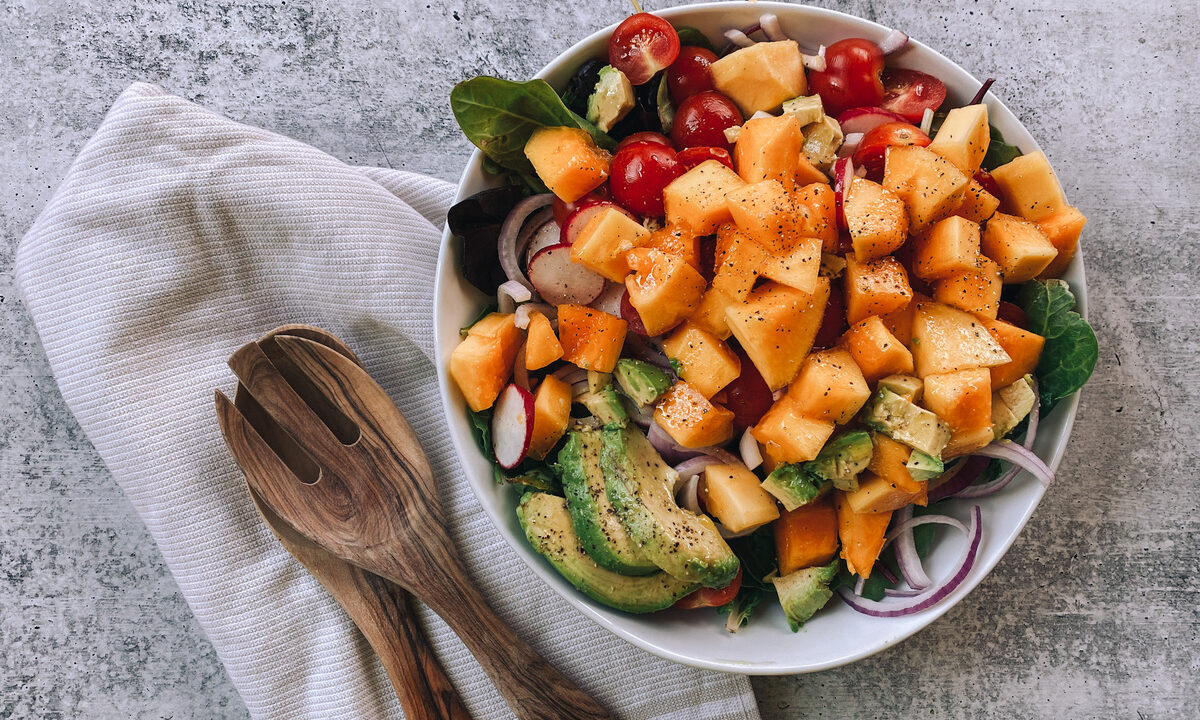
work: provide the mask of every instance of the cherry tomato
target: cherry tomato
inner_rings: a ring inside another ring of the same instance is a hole
[[[671,137],[677,147],[682,149],[700,146],[722,148],[728,152],[731,147],[724,134],[725,129],[743,124],[743,118],[739,109],[727,96],[715,91],[707,91],[696,94],[685,101],[678,107],[671,129]]]
[[[561,227],[565,224],[567,218],[577,209],[609,200],[609,191],[607,185],[602,185],[573,203],[565,203],[556,196],[552,203],[554,218]]]
[[[616,151],[620,150],[626,146],[636,142],[654,142],[669,147],[673,147],[671,140],[661,133],[649,131],[636,132],[624,138],[617,144]]]
[[[1022,308],[1015,304],[1007,301],[1002,300],[999,304],[998,315],[998,320],[1014,325],[1023,329],[1028,329],[1028,317]]]
[[[770,408],[773,403],[772,392],[751,360],[742,348],[736,346],[734,350],[740,359],[741,367],[740,375],[724,388],[729,409],[734,413],[733,422],[739,433],[755,425]]]
[[[946,87],[942,81],[935,77],[918,71],[909,69],[889,68],[883,72],[884,96],[879,104],[885,109],[903,116],[911,122],[920,124],[926,109],[936,111],[946,98]]]
[[[997,181],[992,177],[991,173],[985,170],[980,170],[974,174],[974,180],[980,184],[988,193],[1003,201],[1004,197],[1003,192]]]
[[[635,334],[643,336],[648,336],[640,315],[629,299],[628,292],[621,293],[620,308],[620,317],[627,322],[627,327],[629,331]]]
[[[839,277],[831,282],[830,292],[821,324],[813,344],[813,350],[829,348],[837,344],[841,336],[848,327],[846,319],[846,305],[842,281]]]
[[[729,585],[723,588],[702,588],[678,600],[674,607],[681,609],[694,609],[712,607],[720,607],[732,601],[739,591],[742,583],[742,570],[739,566],[739,570]]]
[[[699,251],[698,255],[699,269],[707,284],[711,284],[715,276],[716,270],[716,262],[715,258],[716,252],[716,235],[708,235],[699,237]]]
[[[677,158],[684,171],[689,170],[707,160],[717,160],[731,169],[734,169],[732,158],[729,152],[723,148],[711,147],[691,147],[678,152]]]
[[[644,85],[659,71],[671,65],[679,55],[680,43],[677,32],[669,22],[652,14],[640,12],[632,15],[618,25],[610,37],[608,49],[610,64],[625,74],[633,85]]]
[[[868,174],[883,173],[886,149],[892,146],[912,145],[924,147],[931,143],[931,138],[914,125],[904,122],[888,122],[876,127],[865,134],[853,156],[853,161],[856,167],[866,167]]]
[[[826,50],[826,71],[808,71],[809,90],[820,95],[826,114],[836,116],[850,108],[879,106],[884,94],[884,86],[880,76],[884,66],[884,54],[874,42],[860,38],[849,38],[832,43]]]
[[[658,217],[664,214],[662,189],[683,172],[673,148],[655,142],[641,141],[626,146],[615,154],[610,165],[609,185],[614,199],[625,208],[644,217]]]
[[[716,54],[707,49],[693,46],[683,46],[678,57],[667,70],[667,84],[673,101],[677,106],[695,94],[715,89],[709,66],[718,60]]]

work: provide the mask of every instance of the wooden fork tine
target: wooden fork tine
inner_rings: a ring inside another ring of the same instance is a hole
[[[262,497],[275,496],[272,483],[261,482],[263,477],[290,477],[298,485],[302,483],[291,469],[225,394],[218,390],[215,393],[216,412],[219,426],[232,455],[244,474],[248,483]]]

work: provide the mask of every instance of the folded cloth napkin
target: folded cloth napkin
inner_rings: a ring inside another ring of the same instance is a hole
[[[549,660],[623,718],[759,718],[747,678],[697,670],[656,658],[613,637],[574,611],[528,570],[490,524],[462,475],[448,437],[436,389],[430,314],[440,229],[455,187],[442,181],[406,172],[351,167],[310,146],[224,118],[150,85],[134,84],[120,96],[18,248],[16,275],[65,401],[153,535],[174,577],[254,718],[401,718],[398,702],[368,646],[330,596],[278,544],[255,512],[214,420],[213,389],[233,390],[234,380],[224,361],[237,347],[282,323],[301,322],[322,326],[347,341],[416,427],[439,480],[453,536],[476,582],[501,616]],[[439,619],[422,607],[422,620],[448,672],[476,719],[512,717],[474,658]]]

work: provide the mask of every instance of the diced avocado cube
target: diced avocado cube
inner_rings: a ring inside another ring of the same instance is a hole
[[[791,511],[808,503],[820,496],[829,483],[826,479],[808,472],[802,464],[781,464],[761,483],[762,488],[778,500],[786,510]]]
[[[944,463],[939,457],[935,457],[918,450],[913,450],[906,464],[906,468],[913,479],[917,481],[926,481],[942,474],[945,470]]]
[[[950,429],[935,414],[916,405],[882,386],[864,409],[860,417],[867,426],[897,441],[935,457],[940,457],[942,450],[951,437]]]
[[[593,416],[604,426],[624,427],[628,421],[628,415],[619,396],[610,384],[596,391],[587,391],[580,395],[576,400],[584,405]]]
[[[873,452],[873,446],[869,434],[865,431],[849,431],[827,442],[815,459],[804,464],[807,471],[833,483],[839,490],[850,491],[857,489],[857,476],[869,465]]]
[[[826,604],[833,594],[828,585],[837,574],[839,562],[835,560],[827,565],[800,569],[781,577],[777,576],[771,579],[792,631],[797,632],[801,626]]]
[[[803,128],[804,136],[803,150],[809,161],[815,166],[822,168],[830,166],[836,158],[837,149],[841,146],[844,136],[836,120],[825,115],[820,121],[807,125]]]
[[[614,375],[621,390],[631,399],[640,406],[645,406],[655,402],[664,394],[671,385],[671,378],[665,371],[646,362],[633,359],[623,358],[617,361],[614,371]]]
[[[586,119],[606,133],[635,106],[635,97],[632,83],[624,73],[610,65],[605,65],[599,72],[599,79],[592,94],[588,99]]]
[[[1003,388],[995,390],[992,397],[992,420],[994,436],[997,441],[1009,434],[1031,411],[1036,399],[1029,376],[1025,376],[1019,380]]]
[[[588,390],[592,392],[597,392],[610,384],[612,379],[612,374],[592,370],[588,370],[587,374]]]
[[[919,402],[923,387],[923,380],[917,377],[906,375],[894,374],[883,378],[878,382],[878,387],[887,388],[910,402]]]
[[[820,122],[825,118],[822,101],[819,95],[815,94],[810,96],[802,96],[786,101],[782,105],[783,114],[789,114],[795,116],[799,121],[800,125],[804,126]]]

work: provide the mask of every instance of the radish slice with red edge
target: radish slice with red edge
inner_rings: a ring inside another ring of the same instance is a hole
[[[627,292],[623,284],[612,283],[607,285],[605,289],[596,300],[591,303],[591,307],[617,317],[621,317],[621,303],[623,295]]]
[[[498,239],[498,255],[501,266],[509,280],[514,280],[529,288],[535,289],[531,282],[522,271],[519,265],[517,243],[518,236],[528,217],[538,210],[551,204],[555,196],[550,193],[544,193],[526,198],[515,205],[502,224]]]
[[[491,427],[494,454],[498,463],[505,469],[511,469],[517,466],[525,457],[531,444],[534,418],[534,397],[529,391],[514,384],[509,384],[501,393],[494,406]]]
[[[909,36],[901,31],[892,29],[889,33],[883,40],[878,43],[878,47],[884,56],[890,55],[906,47],[909,41]]]
[[[587,224],[593,218],[602,211],[609,208],[614,209],[624,214],[631,219],[636,219],[632,214],[618,204],[608,201],[599,201],[579,208],[572,212],[563,223],[560,233],[560,243],[569,245],[573,243],[580,232]]]
[[[551,220],[541,224],[531,235],[524,255],[527,267],[530,259],[543,249],[560,243],[561,231],[557,222]]]
[[[573,262],[570,257],[571,247],[565,244],[559,244],[540,250],[529,262],[529,276],[534,288],[547,302],[555,305],[568,304],[586,305],[596,300],[605,288],[605,278],[580,264]]]
[[[553,208],[548,207],[537,210],[526,219],[517,236],[516,249],[519,258],[523,255],[527,258],[534,254],[527,250],[536,233],[540,231],[547,222],[553,222]]]
[[[844,134],[866,133],[878,126],[890,122],[901,122],[908,123],[907,119],[899,114],[876,107],[859,107],[846,110],[836,118]]]

